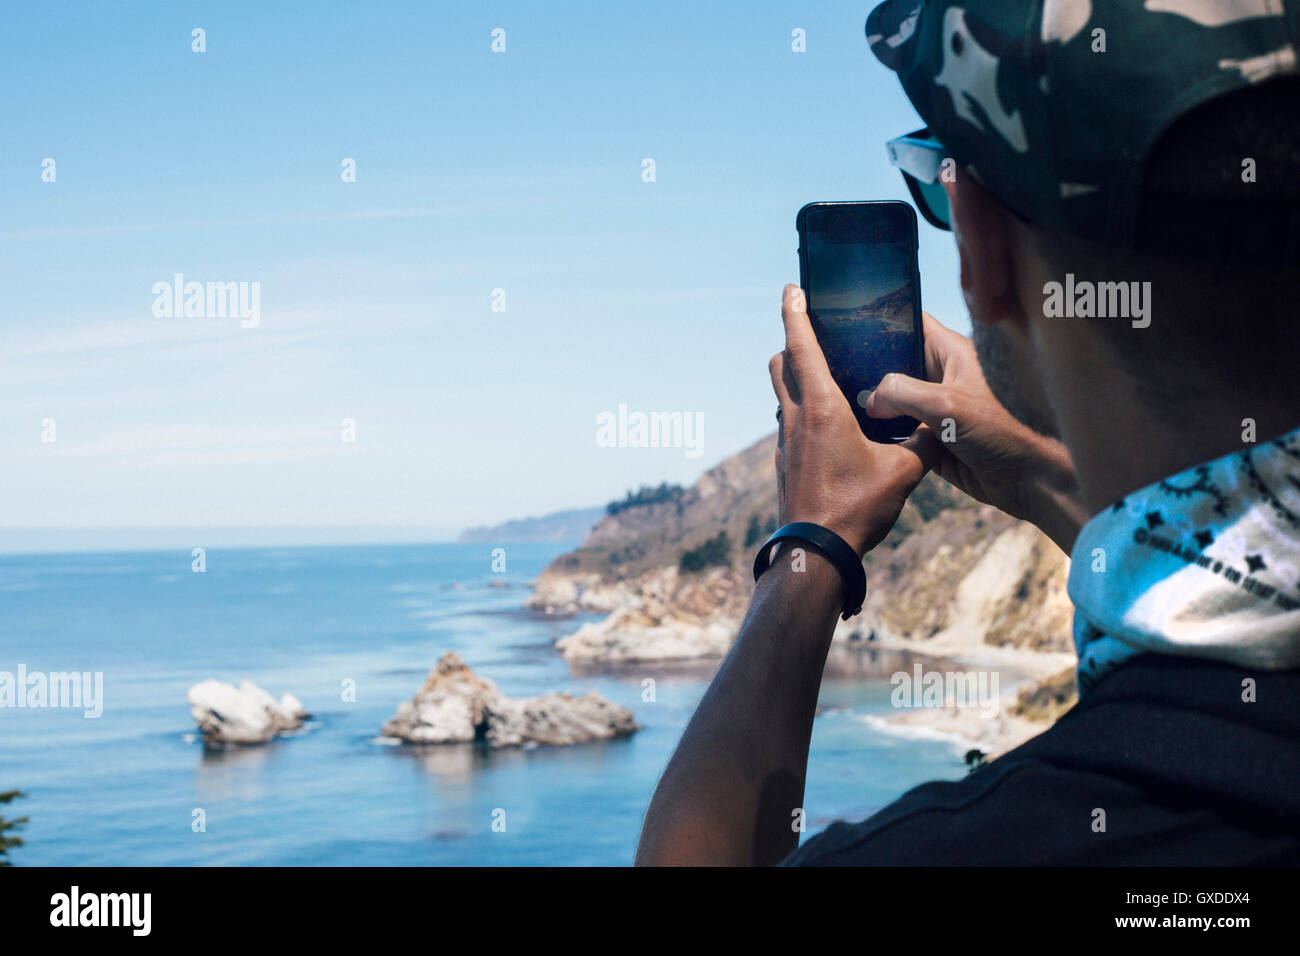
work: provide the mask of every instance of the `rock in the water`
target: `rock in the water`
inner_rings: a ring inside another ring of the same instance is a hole
[[[281,711],[294,717],[301,719],[308,718],[310,715],[299,700],[292,694],[286,692],[282,697],[279,706]]]
[[[553,693],[526,699],[512,699],[501,693],[493,682],[476,676],[458,655],[450,651],[443,656],[413,699],[400,705],[396,714],[385,723],[381,734],[414,744],[442,744],[483,740],[495,748],[530,744],[565,745],[629,735],[639,729],[631,712],[592,692],[582,697]]]
[[[298,729],[308,714],[296,697],[286,693],[278,703],[267,691],[244,679],[238,687],[215,680],[206,680],[190,688],[187,699],[205,744],[211,746],[264,743],[277,735]]]

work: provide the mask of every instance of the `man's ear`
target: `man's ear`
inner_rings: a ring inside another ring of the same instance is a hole
[[[967,308],[973,320],[992,324],[1019,315],[1020,309],[1014,286],[1014,274],[1009,252],[1010,247],[1009,224],[1001,205],[964,170],[958,168],[956,176],[951,179],[941,177],[949,202],[951,223],[960,259],[960,280]]]

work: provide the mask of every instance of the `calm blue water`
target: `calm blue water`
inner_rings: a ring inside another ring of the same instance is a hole
[[[573,673],[551,644],[581,622],[549,621],[522,610],[530,579],[569,544],[517,545],[508,548],[508,574],[490,574],[490,548],[482,544],[208,550],[206,574],[191,573],[189,551],[0,556],[0,671],[103,671],[105,711],[97,720],[72,710],[0,708],[0,790],[19,788],[29,795],[8,809],[31,818],[11,859],[18,865],[232,865],[626,864],[632,860],[641,818],[659,774],[706,683],[708,670],[646,665],[611,673]],[[512,696],[594,689],[633,711],[644,729],[629,739],[568,748],[483,752],[471,745],[419,750],[376,743],[379,728],[449,649]],[[959,745],[878,734],[861,718],[889,711],[886,679],[828,678],[814,736],[806,802],[811,834],[835,818],[860,818],[925,779],[962,776]],[[308,732],[261,747],[211,754],[196,741],[185,698],[190,685],[207,677],[236,682],[245,676],[275,695],[292,691],[315,716]],[[656,701],[643,703],[641,681],[656,678]],[[343,703],[341,687],[349,679],[356,682],[356,703]],[[190,828],[196,807],[206,814],[206,833]],[[493,812],[505,810],[506,832],[492,831]]]

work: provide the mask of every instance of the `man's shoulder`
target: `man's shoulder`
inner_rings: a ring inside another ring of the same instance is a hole
[[[923,784],[860,824],[836,823],[806,843],[785,862],[795,865],[1235,864],[1300,860],[1300,798],[1289,785],[1300,771],[1300,671],[1246,674],[1234,666],[1186,659],[1140,657],[1118,669],[1049,730],[961,780]]]
[[[1141,807],[1144,831],[1154,822],[1140,790],[1103,774],[1093,773],[1012,752],[958,781],[930,782],[912,790],[882,811],[859,823],[836,822],[803,845],[786,862],[793,865],[1043,865],[1111,862],[1104,841],[1108,835],[1124,839],[1116,830],[1120,821],[1130,822]]]

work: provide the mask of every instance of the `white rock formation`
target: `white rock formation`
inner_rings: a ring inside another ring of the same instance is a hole
[[[586,624],[573,633],[556,642],[556,646],[567,660],[607,663],[611,664],[694,659],[725,656],[739,628],[739,619],[723,617],[707,622],[653,616],[638,608],[620,608],[599,621]]]
[[[458,655],[450,651],[443,656],[413,699],[401,704],[396,714],[385,723],[381,734],[415,744],[459,743],[482,739],[495,748],[532,744],[563,745],[629,735],[638,729],[631,712],[592,692],[582,697],[554,693],[526,699],[512,699],[501,693],[493,682],[476,676]]]
[[[552,616],[571,616],[581,612],[606,613],[637,603],[633,586],[623,582],[605,583],[596,575],[565,576],[558,574],[543,574],[534,583],[534,592],[526,602],[526,606]]]
[[[751,587],[748,569],[716,567],[685,576],[671,566],[653,569],[632,581],[606,585],[578,584],[577,606],[584,611],[607,611],[607,617],[584,625],[556,645],[566,659],[577,662],[625,663],[714,658],[724,656],[738,631],[745,600]],[[562,593],[562,578],[550,577],[545,580],[544,602]]]
[[[277,735],[298,729],[308,714],[296,697],[287,692],[279,703],[268,693],[248,680],[243,680],[238,687],[215,680],[205,680],[190,688],[187,699],[205,744],[211,746],[264,743]]]
[[[286,692],[282,697],[279,706],[281,711],[300,719],[304,719],[310,716],[300,701],[294,695]]]

